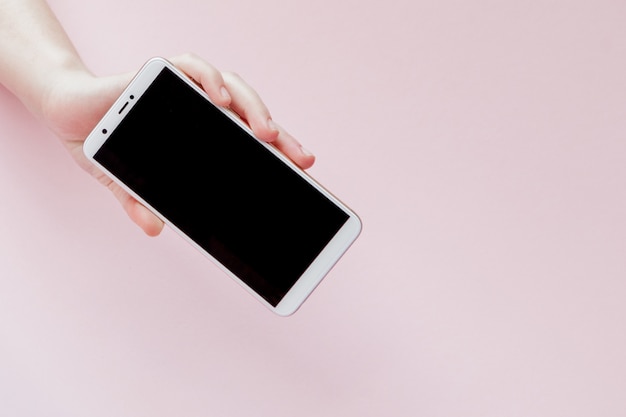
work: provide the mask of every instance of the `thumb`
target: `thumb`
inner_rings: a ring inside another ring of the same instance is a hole
[[[118,200],[131,220],[137,225],[149,236],[158,236],[164,228],[164,222],[151,211],[120,187],[117,183],[112,182],[107,186],[109,189]]]

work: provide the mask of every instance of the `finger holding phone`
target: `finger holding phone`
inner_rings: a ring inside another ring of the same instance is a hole
[[[49,97],[47,106],[46,121],[55,132],[79,164],[104,185],[109,188],[132,220],[150,236],[157,236],[164,226],[162,221],[85,159],[82,150],[82,143],[89,132],[124,89],[132,77],[132,73],[100,78],[87,73],[79,74],[66,74],[67,79],[57,83]],[[179,69],[198,82],[216,104],[234,109],[261,140],[271,142],[302,168],[308,168],[314,163],[314,157],[302,148],[296,140],[272,120],[269,111],[259,96],[242,78],[229,74],[225,76],[210,64],[193,54],[186,54],[172,59]]]

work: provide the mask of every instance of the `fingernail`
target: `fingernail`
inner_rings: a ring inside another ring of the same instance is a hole
[[[303,155],[308,156],[313,156],[313,154],[307,149],[301,146],[300,148],[300,152],[301,151]]]
[[[230,101],[231,99],[231,97],[229,93],[225,87],[223,85],[220,89],[220,93],[223,99]]]
[[[279,129],[276,123],[270,118],[269,120],[268,118],[267,124],[268,128],[272,131],[277,132],[279,131]]]

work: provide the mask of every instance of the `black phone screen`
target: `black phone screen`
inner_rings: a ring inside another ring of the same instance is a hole
[[[293,285],[347,220],[349,215],[315,188],[170,70],[165,67],[93,157],[108,170],[273,306],[277,305]]]

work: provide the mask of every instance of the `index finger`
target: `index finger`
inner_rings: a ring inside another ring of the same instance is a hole
[[[221,106],[228,106],[231,102],[231,96],[229,93],[224,80],[220,71],[213,66],[196,55],[191,53],[187,53],[173,58],[170,61],[177,67],[193,80],[200,85],[214,103]]]

